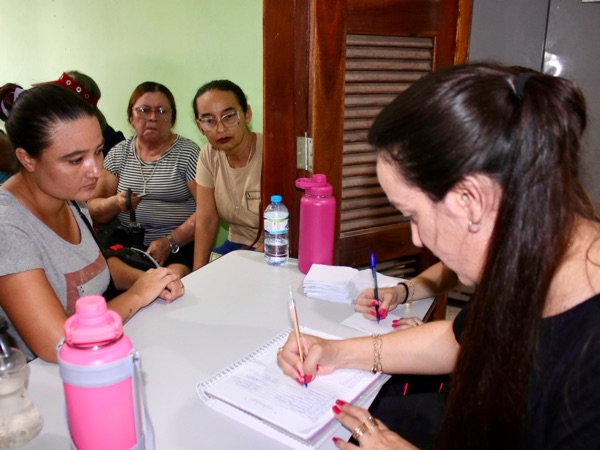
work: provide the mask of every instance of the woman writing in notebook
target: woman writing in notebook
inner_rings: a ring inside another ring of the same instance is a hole
[[[126,265],[116,258],[105,260],[91,232],[90,218],[85,203],[94,193],[102,168],[103,138],[94,107],[73,92],[61,86],[49,84],[30,89],[20,95],[11,112],[7,125],[7,132],[21,169],[0,187],[0,233],[3,238],[0,248],[0,311],[9,321],[9,337],[31,360],[37,356],[54,363],[57,357],[56,346],[64,333],[63,328],[66,318],[75,312],[75,302],[81,295],[102,295],[108,287],[111,276],[117,289],[129,289],[109,302],[109,308],[120,314],[124,322],[159,296],[169,302],[183,295],[183,285],[178,274],[167,268],[151,269],[145,273]]]
[[[453,321],[437,321],[410,328],[398,333],[332,342],[304,334],[301,339],[305,361],[300,363],[298,347],[292,335],[278,356],[279,365],[289,376],[309,380],[343,367],[408,374],[452,374],[452,382],[442,423],[435,441],[435,448],[469,449],[504,448],[595,448],[600,440],[600,384],[597,380],[600,364],[600,225],[579,180],[582,136],[586,125],[585,103],[582,94],[570,81],[521,68],[484,64],[475,64],[441,69],[419,80],[383,110],[370,129],[369,140],[377,148],[377,176],[391,203],[411,220],[414,245],[426,246],[466,285],[477,286],[471,301]],[[412,444],[390,430],[367,411],[340,400],[331,408],[363,448],[415,448]],[[338,449],[357,448],[354,444],[335,439]]]

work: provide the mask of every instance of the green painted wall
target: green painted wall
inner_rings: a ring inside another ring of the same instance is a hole
[[[206,143],[194,124],[191,102],[198,87],[212,79],[227,78],[239,84],[246,93],[253,110],[253,130],[262,131],[262,0],[225,1],[193,0],[156,1],[150,0],[0,0],[1,21],[0,32],[0,85],[13,81],[26,88],[35,83],[57,79],[63,71],[77,70],[91,76],[101,88],[102,96],[98,105],[112,126],[130,136],[133,132],[126,118],[126,106],[132,90],[143,81],[157,81],[167,86],[174,94],[178,109],[176,132],[201,144]]]

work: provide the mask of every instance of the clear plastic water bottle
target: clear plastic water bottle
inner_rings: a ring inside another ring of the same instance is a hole
[[[284,265],[287,263],[289,254],[289,244],[288,235],[289,225],[288,221],[289,217],[289,213],[286,207],[282,202],[282,197],[279,195],[272,195],[271,202],[266,209],[264,213],[264,257],[267,264],[275,266]]]

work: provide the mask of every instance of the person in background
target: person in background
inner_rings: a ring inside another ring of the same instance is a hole
[[[0,130],[0,186],[17,171],[17,165],[14,159],[9,139],[4,131],[4,125]],[[0,88],[0,119],[3,123],[7,121],[14,104],[21,92],[23,92],[23,88],[15,83],[7,83]]]
[[[37,356],[47,361],[56,362],[56,346],[64,333],[63,328],[66,318],[74,313],[76,300],[85,295],[103,295],[113,279],[116,288],[128,290],[108,303],[108,307],[118,313],[125,323],[139,310],[159,297],[171,302],[183,294],[183,283],[175,272],[166,268],[152,269],[145,273],[127,266],[114,257],[106,261],[93,236],[85,202],[93,195],[102,169],[103,140],[95,109],[76,94],[59,86],[49,84],[30,89],[22,93],[13,108],[7,123],[7,132],[20,167],[19,171],[0,187],[0,230],[3,240],[0,250],[0,311],[9,321],[9,335],[16,346],[23,350],[29,361]]]
[[[600,439],[600,383],[597,377],[600,370],[600,228],[592,203],[580,184],[581,146],[587,120],[583,94],[571,81],[523,68],[481,63],[439,69],[414,83],[381,112],[369,130],[369,141],[377,150],[377,176],[392,205],[410,218],[414,245],[428,247],[466,286],[477,286],[471,300],[453,321],[437,321],[380,336],[333,341],[302,335],[303,364],[293,336],[279,353],[278,362],[284,372],[301,382],[343,367],[403,374],[453,374],[442,422],[434,444],[435,449],[596,448]],[[362,448],[406,449],[415,447],[364,410],[341,399],[331,406],[338,420],[352,432]],[[357,447],[334,437],[337,447],[345,450]]]
[[[196,122],[199,130],[209,141],[203,148],[199,159],[196,173],[197,193],[196,232],[194,258],[194,269],[204,266],[212,259],[235,250],[246,249],[262,251],[261,220],[261,204],[262,134],[250,131],[249,124],[252,118],[252,111],[244,93],[239,86],[228,80],[214,80],[199,88],[192,103]],[[229,225],[228,239],[218,248],[212,249],[220,219]]]
[[[92,217],[96,223],[104,224],[116,217],[125,228],[130,223],[130,212],[126,204],[125,192],[129,187],[134,194],[130,207],[135,210],[137,222],[143,226],[146,251],[161,265],[171,268],[182,277],[191,272],[194,257],[195,203],[196,188],[194,177],[200,149],[194,142],[172,132],[178,114],[172,92],[164,85],[149,80],[136,87],[130,97],[127,109],[129,120],[135,131],[133,136],[117,145],[107,155],[95,198],[91,199],[88,204]]]
[[[97,104],[101,97],[101,91],[97,83],[89,76],[78,71],[66,71],[58,79],[47,83],[57,84],[65,87],[75,92],[96,108],[97,115],[101,128],[104,141],[104,154],[105,156],[112,147],[126,138],[121,131],[114,130],[108,123],[104,115],[97,106]],[[37,82],[34,86],[41,84]]]
[[[4,131],[0,130],[0,186],[15,173],[17,172],[17,169],[13,159],[12,152],[9,139],[8,138]]]
[[[459,285],[459,281],[455,273],[442,264],[438,262],[415,277],[393,287],[378,289],[379,300],[375,299],[373,288],[365,289],[355,301],[355,311],[362,313],[364,317],[370,320],[376,320],[375,304],[379,306],[380,319],[386,318],[388,313],[400,305],[406,305],[408,310],[412,302],[438,295],[449,291]],[[423,323],[418,317],[395,319],[392,326],[398,329],[419,325]]]
[[[388,428],[398,433],[410,442],[421,448],[431,448],[442,418],[449,387],[450,379],[448,375],[417,375],[395,374],[387,381],[375,398],[369,409],[370,413],[386,424]],[[375,299],[373,288],[365,289],[356,299],[354,309],[370,320],[376,320],[375,304],[379,305],[380,317],[386,318],[388,313],[401,305],[405,305],[407,317],[392,320],[392,327],[399,331],[424,324],[420,317],[410,317],[410,307],[413,302],[448,292],[460,285],[457,275],[439,261],[413,278],[393,287],[379,289],[379,301]]]

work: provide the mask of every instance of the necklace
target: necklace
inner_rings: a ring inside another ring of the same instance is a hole
[[[238,167],[241,168],[246,167],[249,163],[254,151],[255,144],[254,139],[251,145],[247,160],[244,166]],[[226,158],[229,165],[231,168],[231,164],[229,160],[229,158],[226,154]]]
[[[243,200],[242,196],[243,192],[241,194],[237,189],[237,185],[234,180],[230,179],[232,178],[231,172],[233,169],[229,163],[228,157],[226,156],[227,165],[225,178],[229,192],[231,193],[231,198],[234,202],[233,206],[236,211],[240,208]],[[252,143],[247,160],[245,165],[241,167],[234,169],[243,169],[248,167],[249,163],[254,152],[255,144],[255,140],[253,139]]]
[[[159,165],[160,160],[154,162],[154,166],[148,177],[145,177],[142,163],[140,159],[138,159],[138,162],[140,171],[140,175],[143,183],[142,192],[142,193],[138,195],[144,195],[148,194],[147,189],[147,185],[151,178],[154,174],[156,170]]]
[[[143,167],[141,155],[141,148],[138,156],[136,152],[136,154],[141,178],[143,184],[142,189],[142,193],[138,195],[144,195],[148,194],[147,187],[148,183],[154,174],[156,170],[159,165],[163,155],[161,154],[158,159],[152,162],[154,165],[148,177],[145,177],[144,169]],[[167,146],[169,143],[167,141]],[[135,153],[135,148],[134,151]]]

